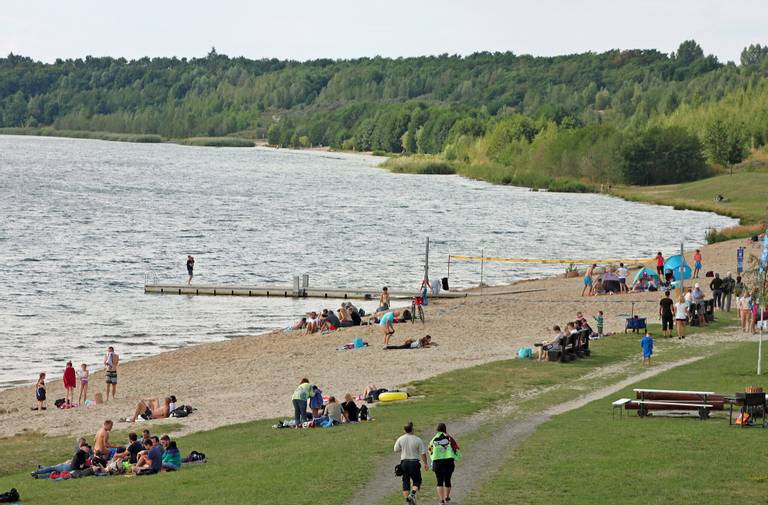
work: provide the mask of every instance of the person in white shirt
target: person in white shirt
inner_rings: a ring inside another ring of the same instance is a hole
[[[426,454],[427,450],[426,445],[421,439],[413,434],[413,423],[410,422],[404,426],[405,434],[398,438],[394,445],[394,451],[400,453],[400,466],[402,470],[402,485],[403,495],[407,504],[416,505],[416,494],[420,487],[422,482],[420,460],[423,464],[425,472],[429,470]]]
[[[685,297],[680,297],[678,301],[674,306],[675,310],[675,321],[678,339],[685,339],[685,325],[688,319],[689,307],[684,298]]]
[[[629,289],[626,283],[626,280],[628,276],[628,270],[623,263],[620,263],[619,268],[615,271],[619,279],[620,287],[620,292],[629,292]]]

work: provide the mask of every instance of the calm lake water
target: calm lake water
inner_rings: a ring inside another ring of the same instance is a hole
[[[448,253],[512,257],[648,257],[660,249],[669,255],[684,241],[691,245],[702,243],[706,227],[732,225],[732,219],[711,214],[631,203],[604,196],[545,193],[492,185],[452,176],[395,175],[375,167],[381,159],[326,153],[287,152],[264,149],[223,149],[0,135],[0,385],[33,381],[41,370],[59,377],[66,361],[99,363],[105,347],[113,344],[124,360],[190,344],[252,334],[284,325],[311,308],[338,307],[338,301],[144,295],[145,273],[154,272],[161,281],[184,281],[186,254],[196,256],[195,282],[290,285],[292,276],[307,272],[314,286],[417,288],[422,274],[425,236],[432,238],[431,277],[445,276]],[[485,264],[485,282],[496,284],[563,270],[561,266],[496,264]],[[465,262],[451,265],[451,286],[464,287],[479,284],[479,264]]]

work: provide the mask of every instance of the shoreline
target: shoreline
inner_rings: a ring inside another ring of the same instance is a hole
[[[426,324],[399,323],[392,343],[431,334],[440,347],[419,350],[387,351],[381,349],[381,332],[378,326],[344,328],[326,335],[311,335],[275,330],[258,335],[193,345],[122,363],[119,370],[118,400],[94,407],[58,410],[51,407],[54,399],[65,396],[60,379],[47,382],[49,411],[31,412],[35,397],[31,386],[17,386],[0,391],[0,436],[12,436],[23,431],[37,431],[49,434],[91,434],[107,417],[115,420],[130,415],[139,398],[158,397],[175,394],[181,403],[200,409],[190,417],[176,420],[182,424],[181,433],[204,431],[228,424],[291,416],[290,396],[301,378],[307,377],[327,394],[342,397],[345,393],[360,394],[369,383],[388,388],[432,377],[448,371],[515,357],[517,349],[530,346],[550,334],[552,325],[563,324],[581,310],[589,320],[599,309],[606,312],[606,332],[624,333],[624,315],[633,310],[655,322],[659,292],[606,296],[580,297],[582,277],[567,278],[560,276],[521,280],[509,285],[484,288],[482,296],[432,301],[426,308]],[[735,269],[735,249],[742,241],[730,241],[702,247],[705,269],[724,272]],[[91,374],[90,396],[104,390],[104,373],[100,371]],[[340,351],[336,348],[357,338],[363,337],[371,345],[362,349]],[[504,293],[522,285],[536,290],[523,293]],[[117,430],[132,427],[127,423],[116,423]]]

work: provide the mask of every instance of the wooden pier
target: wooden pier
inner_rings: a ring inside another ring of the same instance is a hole
[[[380,289],[373,290],[311,287],[273,286],[204,285],[171,284],[155,283],[145,283],[144,288],[145,293],[177,295],[239,296],[299,298],[317,298],[377,300],[380,294]],[[418,292],[388,290],[392,299],[409,299],[418,295]],[[430,292],[430,298],[463,298],[468,296],[468,292],[443,292],[433,296]]]

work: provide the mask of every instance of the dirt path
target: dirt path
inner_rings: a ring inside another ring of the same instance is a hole
[[[460,470],[453,476],[454,488],[452,497],[456,502],[463,498],[502,464],[504,457],[540,425],[555,416],[581,407],[591,402],[613,394],[633,384],[679,366],[690,364],[703,358],[699,356],[663,364],[569,401],[553,406],[542,411],[512,420],[479,443],[472,445],[471,451],[466,451],[460,465]],[[393,455],[380,463],[373,479],[348,501],[346,505],[372,505],[380,503],[386,498],[397,491],[399,482],[393,474],[393,467],[398,462],[397,455]],[[450,423],[452,433],[460,439],[461,435],[474,431],[481,422],[502,412],[508,414],[515,409],[509,405],[516,403],[514,397],[512,402],[495,406],[462,419]],[[534,394],[544,394],[548,388],[543,388]]]

